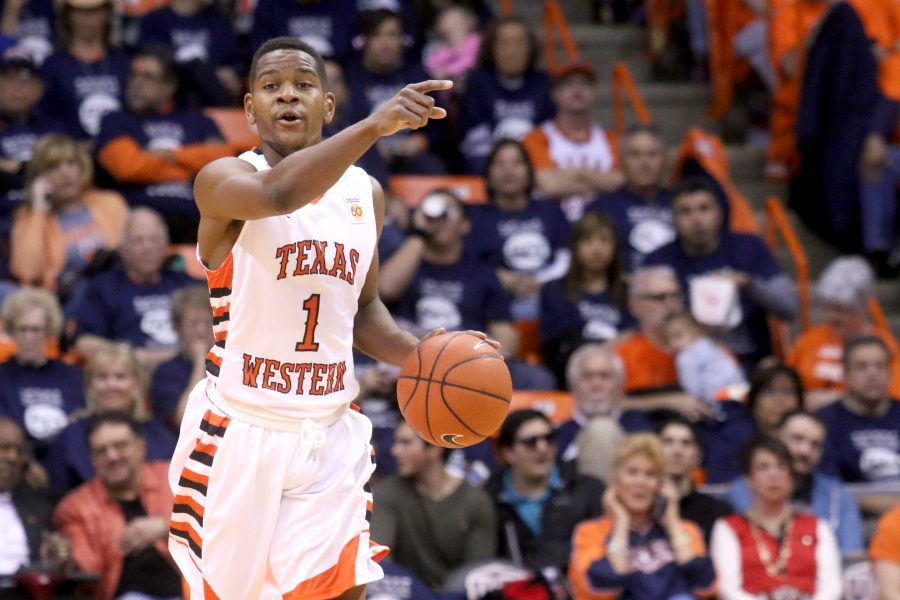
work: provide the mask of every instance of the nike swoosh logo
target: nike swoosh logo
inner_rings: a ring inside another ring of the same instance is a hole
[[[465,447],[456,441],[457,438],[461,438],[463,434],[456,434],[448,433],[442,435],[441,439],[444,443],[460,447]]]

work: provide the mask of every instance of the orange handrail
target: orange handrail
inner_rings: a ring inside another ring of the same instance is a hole
[[[731,37],[733,33],[734,7],[732,0],[706,0],[707,20],[710,39],[709,69],[713,98],[713,102],[709,112],[710,116],[721,117],[730,109],[733,99],[734,83],[733,79],[734,67],[734,50]]]
[[[644,124],[648,124],[652,121],[648,108],[639,92],[628,67],[624,63],[616,62],[613,69],[612,95],[613,99],[615,130],[618,136],[624,132],[625,124],[623,95],[628,98],[638,120]]]
[[[513,10],[513,4],[512,0],[501,0],[500,5],[500,14],[503,16],[507,16],[512,14]]]
[[[567,59],[573,59],[579,56],[578,50],[565,17],[557,1],[553,0],[546,0],[543,11],[545,58],[548,71],[552,73],[557,66],[556,55],[555,35],[559,36],[566,54]]]
[[[774,197],[769,197],[766,202],[765,209],[765,229],[766,241],[774,253],[778,243],[778,235],[782,238],[788,249],[794,264],[800,304],[800,322],[804,331],[810,327],[811,321],[811,307],[808,258],[780,201]]]

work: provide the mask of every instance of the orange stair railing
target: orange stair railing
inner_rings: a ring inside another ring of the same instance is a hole
[[[624,63],[619,62],[614,64],[612,87],[615,132],[620,136],[625,130],[625,97],[629,100],[637,118],[642,124],[649,124],[652,120],[647,106],[639,92],[630,71]]]
[[[544,54],[548,73],[552,73],[557,65],[555,36],[559,37],[566,55],[566,60],[577,58],[579,53],[567,22],[557,0],[547,0],[544,5],[543,19],[544,25]]]
[[[807,255],[795,231],[781,202],[776,197],[769,197],[766,202],[765,209],[765,239],[771,250],[775,252],[778,246],[779,236],[783,240],[789,252],[794,266],[797,283],[800,306],[800,321],[803,332],[811,326],[811,306],[809,268]]]

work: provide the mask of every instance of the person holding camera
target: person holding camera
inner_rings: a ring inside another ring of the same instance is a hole
[[[603,495],[604,518],[582,522],[574,532],[569,574],[575,600],[683,600],[712,597],[715,591],[715,574],[711,560],[707,555],[701,530],[693,523],[682,520],[679,511],[678,492],[666,476],[666,463],[660,441],[655,434],[639,433],[628,437],[616,452],[612,482]]]
[[[816,600],[838,600],[842,595],[840,554],[835,537],[828,523],[811,514],[798,513],[791,505],[795,481],[792,458],[787,448],[777,437],[761,436],[752,439],[743,450],[742,470],[753,499],[750,508],[744,512],[720,519],[712,529],[711,554],[719,579],[719,597],[723,600],[748,600],[762,598],[797,600],[812,598]]]

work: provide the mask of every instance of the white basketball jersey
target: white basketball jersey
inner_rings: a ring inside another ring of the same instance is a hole
[[[295,423],[303,419],[328,420],[343,410],[359,393],[352,360],[353,326],[360,294],[376,249],[377,234],[370,179],[362,169],[351,166],[321,198],[288,215],[246,221],[228,259],[217,269],[207,273],[214,316],[215,345],[207,356],[207,371],[225,411],[248,422],[266,426]],[[262,154],[246,152],[239,156],[260,170],[271,168]]]

